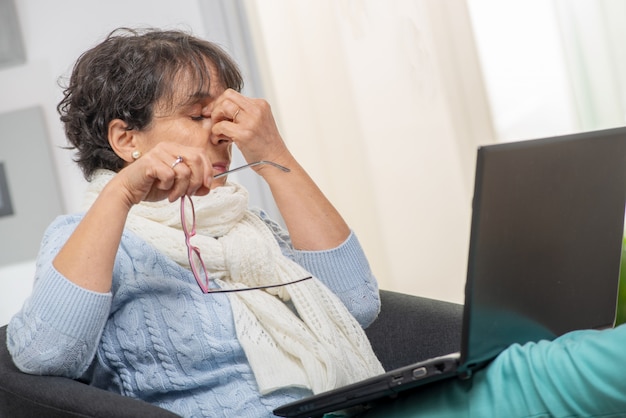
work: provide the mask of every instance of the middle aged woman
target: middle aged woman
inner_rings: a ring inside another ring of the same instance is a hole
[[[241,95],[242,78],[234,62],[216,45],[179,31],[145,30],[117,30],[78,59],[59,109],[66,133],[89,184],[86,212],[59,217],[47,230],[39,253],[33,294],[8,326],[8,346],[15,363],[23,372],[81,378],[99,387],[141,399],[186,416],[267,417],[275,407],[313,393],[317,393],[383,372],[362,329],[376,318],[379,308],[377,283],[354,233],[285,146],[266,101]],[[261,211],[249,211],[247,190],[220,175],[230,169],[232,143],[239,148],[248,163],[265,162],[251,167],[268,183],[288,230],[284,231]]]

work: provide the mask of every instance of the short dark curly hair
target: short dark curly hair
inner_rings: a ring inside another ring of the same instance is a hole
[[[176,92],[175,86],[177,77],[185,76],[198,86],[198,91],[206,90],[211,81],[207,67],[207,61],[214,65],[220,82],[226,87],[240,92],[243,87],[243,80],[239,68],[229,55],[217,45],[182,31],[172,30],[118,28],[109,34],[105,40],[80,56],[74,67],[63,97],[57,107],[71,149],[76,149],[76,161],[88,181],[96,169],[103,168],[118,172],[124,165],[124,161],[114,153],[108,142],[108,126],[113,119],[121,119],[132,129],[140,130],[148,127],[153,118],[155,104],[171,102]]]

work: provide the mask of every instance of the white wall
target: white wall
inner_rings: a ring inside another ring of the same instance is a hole
[[[0,326],[6,324],[14,313],[20,309],[24,301],[30,293],[32,285],[32,278],[35,272],[35,262],[23,262],[0,268]]]

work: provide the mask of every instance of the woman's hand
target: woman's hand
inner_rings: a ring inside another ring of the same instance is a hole
[[[265,100],[248,98],[232,90],[227,90],[216,99],[211,110],[212,130],[213,134],[231,139],[238,147],[248,163],[261,160],[268,160],[282,165],[290,169],[289,174],[265,165],[255,169],[268,184],[289,232],[294,247],[303,250],[322,250],[334,248],[346,240],[351,231],[341,216],[288,150],[278,130],[269,105]]]
[[[266,100],[246,97],[231,89],[227,89],[212,105],[211,116],[214,124],[212,129],[213,135],[230,138],[237,146],[248,163],[263,160],[273,161],[282,165],[291,163],[293,159],[286,146],[278,130],[269,104]],[[260,172],[265,166],[259,166],[256,170]]]
[[[170,201],[174,201],[183,195],[205,195],[209,193],[211,183],[213,179],[213,171],[211,163],[201,149],[186,146],[171,142],[160,142],[146,153],[120,171],[114,178],[115,187],[120,187],[125,193],[129,207],[142,201],[158,201],[166,198]],[[179,155],[182,159],[178,159]]]
[[[59,253],[53,262],[56,269],[67,278],[82,287],[99,292],[108,292],[111,286],[112,274],[115,257],[128,213],[133,205],[145,200],[152,201],[167,199],[173,201],[185,194],[192,195],[204,195],[208,193],[213,177],[213,168],[202,149],[165,141],[156,145],[139,158],[125,167],[107,184]],[[182,161],[176,159],[180,154]],[[92,250],[98,248],[97,253]]]

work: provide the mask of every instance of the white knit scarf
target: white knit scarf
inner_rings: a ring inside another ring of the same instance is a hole
[[[238,338],[245,352],[255,376],[261,394],[266,394],[283,387],[291,386],[308,388],[316,394],[382,373],[383,368],[374,354],[363,330],[336,295],[314,277],[301,283],[271,289],[240,292],[229,294]],[[211,191],[207,197],[193,198],[196,214],[196,233],[193,242],[200,249],[209,274],[224,288],[247,287],[287,282],[310,276],[306,270],[282,254],[273,234],[264,222],[248,210],[248,192],[242,187],[232,182]],[[157,203],[143,202],[132,207],[125,226],[182,266],[190,268],[180,218],[180,202],[169,203],[165,200]],[[99,193],[116,173],[99,169],[87,189],[87,203],[91,205]],[[297,315],[283,302],[292,300],[297,311]]]

